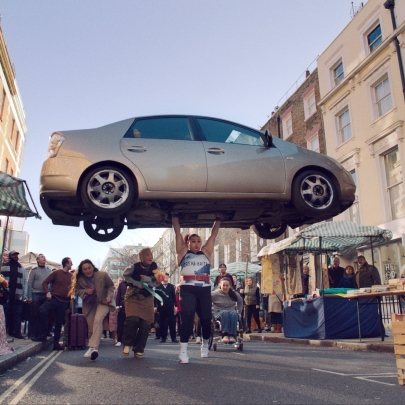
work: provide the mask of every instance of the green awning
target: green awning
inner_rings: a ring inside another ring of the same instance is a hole
[[[338,252],[344,254],[371,243],[377,244],[389,241],[392,237],[392,232],[388,230],[373,226],[367,226],[348,221],[330,221],[311,225],[290,238],[265,247],[258,254],[259,257],[279,252],[291,253],[304,252]]]
[[[41,219],[38,213],[31,210],[26,198],[25,189],[26,184],[25,180],[19,179],[0,171],[0,215],[15,217],[34,217]]]

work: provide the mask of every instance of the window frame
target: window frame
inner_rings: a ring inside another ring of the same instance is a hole
[[[319,138],[319,134],[318,130],[315,134],[310,137],[307,141],[307,149],[315,152],[320,153],[320,145]],[[319,139],[318,140],[318,150],[315,150],[310,147],[309,147],[315,138]]]
[[[4,88],[3,87],[2,98],[0,110],[0,120],[3,120],[3,115],[6,102],[6,93]]]
[[[338,111],[335,115],[336,128],[337,144],[338,147],[349,141],[354,138],[352,124],[352,120],[349,103],[348,105],[347,103],[343,108]],[[348,111],[350,130],[351,136],[347,139],[345,141],[341,135],[343,130],[340,127],[340,118]]]
[[[282,118],[283,140],[284,139],[286,139],[293,134],[293,128],[292,115],[291,110],[286,116]],[[289,126],[286,124],[290,121],[291,121],[291,125]],[[289,130],[290,128],[291,132],[289,132]]]
[[[345,77],[344,66],[342,58],[340,58],[334,65],[331,69],[332,76],[334,85],[334,87],[338,86]],[[342,71],[341,75],[336,75],[336,71],[340,65],[341,67],[342,65]],[[340,80],[338,81],[337,79],[341,76],[342,76]]]
[[[393,91],[389,74],[386,72],[382,75],[375,81],[370,85],[372,105],[372,111],[374,122],[387,114],[394,109],[393,95]],[[388,82],[388,87],[389,93],[384,97],[390,97],[390,108],[380,114],[379,109],[379,102],[384,99],[377,100],[377,87],[381,84],[387,80]]]
[[[316,99],[315,92],[315,88],[314,88],[303,98],[304,108],[304,121],[308,120],[311,117],[316,113],[317,109]],[[310,106],[309,101],[309,100],[312,96],[314,97],[314,101]],[[313,106],[315,107],[313,112],[311,114],[310,109],[311,106]]]
[[[377,23],[372,25],[370,29],[366,32],[365,36],[367,44],[368,50],[368,54],[370,54],[376,50],[381,44],[383,41],[383,35],[381,23],[380,24],[379,19]],[[374,42],[372,43],[369,42],[369,39],[370,35],[378,28],[380,28],[380,34]],[[371,49],[373,46],[380,38],[380,42],[374,47],[376,48]]]

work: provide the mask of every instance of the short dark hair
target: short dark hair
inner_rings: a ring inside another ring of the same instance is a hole
[[[356,258],[358,259],[362,258],[362,259],[366,260],[364,256],[362,255],[360,255]]]
[[[65,267],[68,263],[70,259],[70,257],[66,257],[62,259],[62,266]]]
[[[221,263],[219,266],[219,268],[223,267],[227,268],[227,267],[225,263]]]
[[[167,276],[170,277],[170,274],[166,272],[167,273],[163,273]]]

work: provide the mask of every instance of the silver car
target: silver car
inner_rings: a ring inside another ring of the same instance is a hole
[[[43,163],[40,181],[40,198],[43,209],[56,225],[79,226],[83,220],[86,233],[97,241],[110,241],[117,237],[126,225],[129,229],[142,228],[171,227],[171,210],[180,212],[180,222],[183,227],[210,227],[219,211],[223,217],[223,226],[246,229],[250,227],[262,238],[272,239],[281,235],[288,225],[293,228],[331,218],[351,206],[355,197],[355,185],[351,175],[338,162],[326,156],[300,147],[251,128],[221,119],[199,116],[177,115],[166,115],[132,118],[94,129],[55,132],[51,135],[47,160]]]

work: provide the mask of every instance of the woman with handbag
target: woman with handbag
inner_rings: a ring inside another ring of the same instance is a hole
[[[116,309],[114,298],[114,284],[107,272],[100,272],[89,259],[85,259],[80,264],[77,271],[74,276],[70,292],[70,295],[77,295],[82,298],[83,302],[82,310],[87,322],[89,337],[89,348],[83,356],[94,361],[98,356],[98,348],[101,340],[103,329],[103,321],[108,313]]]

